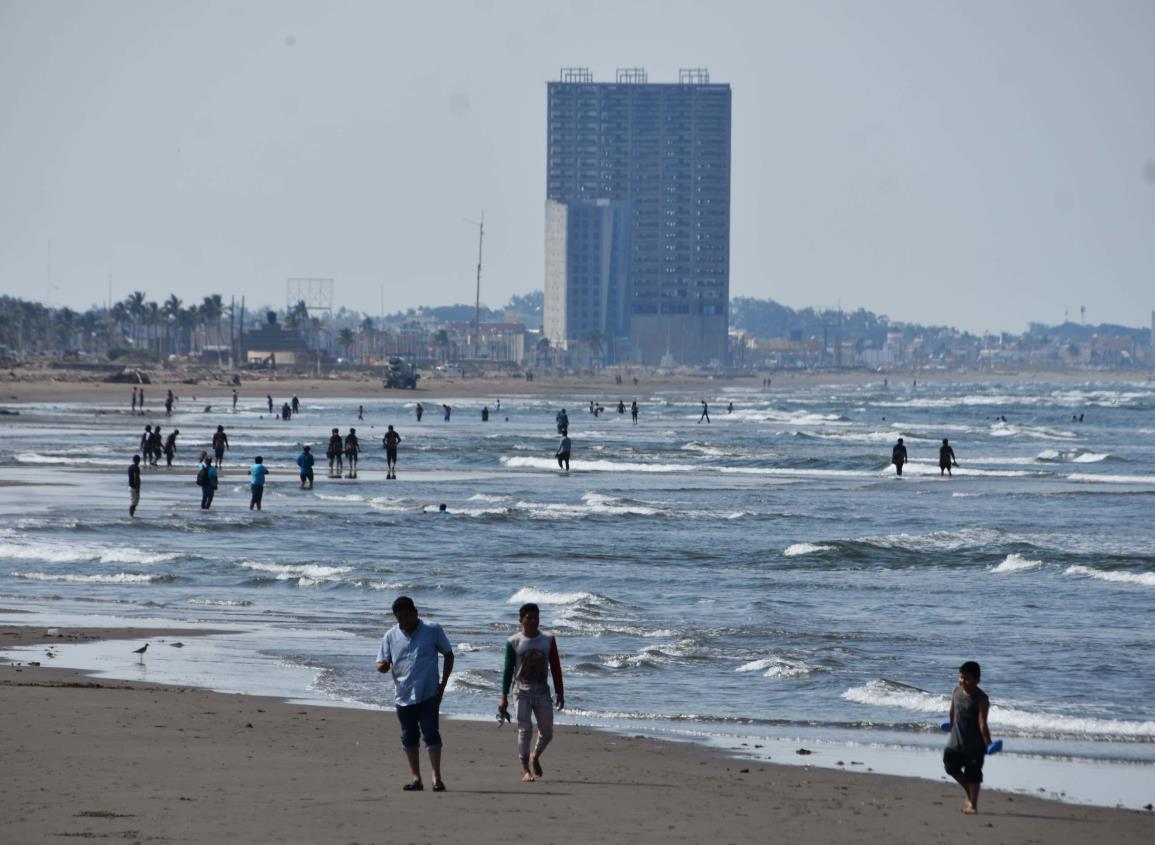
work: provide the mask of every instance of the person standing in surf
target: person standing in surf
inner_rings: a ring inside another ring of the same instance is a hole
[[[340,478],[343,471],[343,456],[344,448],[342,439],[338,428],[333,428],[328,444],[326,453],[329,463],[329,478]]]
[[[981,667],[976,661],[967,661],[959,667],[958,685],[952,692],[949,718],[950,722],[950,737],[943,754],[944,770],[962,786],[966,794],[966,800],[962,812],[969,815],[978,813],[979,795],[983,778],[982,771],[987,749],[992,742],[988,724],[989,698],[978,685],[981,678]]]
[[[135,516],[135,512],[139,503],[141,487],[141,480],[140,465],[141,457],[138,453],[133,455],[132,462],[128,468],[128,485],[130,489],[130,503],[129,510],[130,518]]]
[[[897,475],[902,477],[903,467],[908,461],[908,457],[907,450],[904,444],[903,438],[900,437],[892,450],[891,461],[896,468]]]
[[[223,425],[218,425],[215,433],[213,434],[211,444],[213,448],[218,472],[223,466],[223,461],[225,450],[229,448],[229,442],[226,434]]]
[[[521,606],[518,613],[521,630],[506,641],[501,695],[498,710],[500,718],[508,713],[508,694],[513,687],[518,731],[518,750],[523,782],[531,782],[544,775],[539,759],[553,737],[554,701],[551,701],[549,678],[552,674],[557,710],[564,709],[564,692],[561,666],[555,637],[540,630],[540,610],[536,603],[528,603]],[[531,752],[533,723],[536,718],[538,735]]]
[[[386,433],[383,437],[383,447],[386,451],[387,463],[387,479],[396,479],[395,470],[397,459],[397,449],[398,445],[401,441],[401,437],[394,429],[393,425],[388,425],[388,429]]]
[[[571,440],[567,433],[563,433],[563,435],[556,453],[557,462],[560,469],[567,473],[569,472],[569,468],[571,449]]]
[[[957,467],[958,466],[953,449],[949,444],[948,439],[944,437],[939,453],[940,478],[944,473],[953,477],[951,466]]]
[[[701,400],[701,414],[697,423],[701,423],[703,419],[708,423],[710,423],[710,420],[708,412],[708,405],[706,400]]]
[[[344,450],[346,461],[348,468],[348,473],[346,477],[351,479],[357,477],[357,467],[359,455],[359,441],[357,437],[355,428],[350,428],[349,433],[345,438],[344,443]]]

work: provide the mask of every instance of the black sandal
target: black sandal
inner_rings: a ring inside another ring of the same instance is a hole
[[[438,779],[433,781],[432,791],[438,792],[442,792],[446,791],[446,786],[442,780]]]
[[[415,780],[407,783],[402,787],[404,791],[422,791],[424,788],[423,784],[421,780]],[[434,788],[436,789],[436,784]]]

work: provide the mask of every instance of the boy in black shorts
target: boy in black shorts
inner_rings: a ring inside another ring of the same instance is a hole
[[[966,799],[962,813],[976,815],[980,789],[983,779],[982,770],[987,747],[992,743],[988,725],[989,698],[978,685],[981,677],[981,667],[976,661],[966,661],[959,669],[959,683],[952,693],[950,712],[950,738],[943,753],[944,769],[965,789]]]

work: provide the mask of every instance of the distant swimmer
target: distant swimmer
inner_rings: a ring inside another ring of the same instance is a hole
[[[416,422],[421,422],[424,411],[422,403],[418,402],[415,407]]]
[[[637,401],[633,400],[631,404],[631,410],[632,424],[637,425],[638,421],[639,407]]]
[[[383,438],[383,447],[386,451],[387,463],[387,479],[396,479],[395,470],[397,459],[397,447],[402,438],[394,429],[393,425],[388,425],[388,429]]]
[[[951,470],[951,466],[958,467],[953,449],[949,444],[948,439],[944,437],[939,452],[940,477],[945,473],[953,477]]]
[[[128,468],[128,485],[130,489],[130,502],[129,511],[130,517],[134,517],[139,503],[141,487],[141,480],[140,465],[141,457],[138,453],[133,455],[132,462]]]
[[[709,424],[710,420],[708,412],[708,405],[706,401],[702,400],[701,402],[702,408],[700,417],[697,423],[701,423],[703,419]]]
[[[439,503],[438,513],[448,513],[447,506],[445,503]]]
[[[570,460],[571,448],[571,439],[564,432],[556,453],[556,456],[559,468],[568,473]]]
[[[327,447],[326,453],[329,463],[329,477],[341,478],[343,470],[343,456],[344,448],[342,439],[338,428],[333,428]]]
[[[908,457],[907,450],[904,444],[903,438],[900,437],[892,450],[892,455],[891,462],[895,465],[898,477],[902,475],[903,467],[908,461]]]
[[[259,511],[262,509],[262,504],[265,481],[268,473],[267,469],[263,464],[263,457],[259,455],[255,457],[254,462],[250,467],[250,480],[251,498],[249,508],[251,510],[255,509]]]
[[[216,431],[212,437],[212,443],[218,471],[223,467],[223,461],[225,450],[229,448],[229,442],[223,426],[219,424]]]
[[[555,419],[558,434],[563,434],[568,431],[569,421],[566,409],[563,408],[556,414]]]
[[[302,489],[312,489],[314,481],[314,472],[313,470],[315,459],[311,452],[311,447],[308,445],[304,445],[296,460],[299,469],[300,485]]]
[[[357,466],[359,454],[359,441],[357,437],[355,428],[350,428],[349,433],[345,438],[344,443],[344,453],[348,469],[347,478],[357,478]]]
[[[498,397],[495,401],[495,412],[500,414],[501,410],[501,401]]]

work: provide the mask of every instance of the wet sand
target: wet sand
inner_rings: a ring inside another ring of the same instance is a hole
[[[403,793],[407,775],[393,712],[304,706],[251,696],[220,694],[186,687],[92,679],[71,671],[0,663],[0,828],[7,843],[45,842],[75,837],[137,842],[250,843],[505,842],[523,837],[541,843],[630,842],[949,843],[1147,843],[1155,833],[1155,817],[1149,812],[1078,806],[991,791],[984,792],[978,817],[961,816],[962,792],[952,783],[740,761],[691,745],[617,736],[578,728],[561,728],[543,759],[546,777],[530,785],[519,782],[514,730],[489,723],[444,721],[446,793]],[[0,646],[58,642],[39,628],[0,628]],[[63,637],[178,637],[188,632],[60,630]]]

